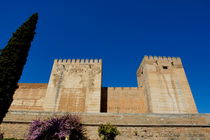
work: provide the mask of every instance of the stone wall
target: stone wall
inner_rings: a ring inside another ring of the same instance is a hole
[[[88,60],[80,59],[82,60],[77,59],[76,61],[75,59],[69,60],[71,59],[65,60],[55,60],[53,66],[45,98],[44,106],[44,110],[48,111],[52,111],[75,112],[100,112],[101,89],[102,64],[102,60],[92,59]]]
[[[117,126],[121,134],[117,138],[117,140],[134,140],[138,139],[147,140],[210,140],[210,114],[126,114],[104,113],[74,113],[79,116],[80,116],[85,127],[87,131],[87,135],[90,140],[99,140],[97,129],[100,124],[110,123]],[[48,112],[27,112],[13,111],[8,113],[1,126],[1,131],[4,132],[6,137],[24,138],[28,129],[28,125],[32,120],[37,119],[44,119],[50,116],[55,115],[62,115],[66,113],[56,113],[56,114]]]
[[[138,83],[140,87],[144,87],[146,95],[147,95],[148,99],[149,112],[154,113],[197,113],[197,109],[194,101],[190,87],[180,58],[168,57],[151,57],[145,56],[137,72],[138,82]]]
[[[23,83],[25,84],[19,84],[19,88],[16,91],[13,97],[14,99],[11,105],[10,110],[23,110],[28,111],[30,110],[43,111],[43,104],[47,88],[47,84],[43,84],[33,83],[34,84],[27,83]]]
[[[101,89],[101,99],[98,101],[101,103],[100,108],[100,112],[119,113],[144,113],[148,112],[147,102],[145,93],[144,92],[143,88],[139,87],[104,87],[102,88]],[[14,95],[14,100],[10,108],[10,110],[35,111],[47,111],[47,110],[43,108],[44,102],[46,99],[47,84],[30,84],[27,83],[23,84],[19,84],[19,88],[17,90]],[[84,88],[62,88],[61,90],[60,88],[60,93],[57,100],[57,110],[54,111],[56,112],[85,112],[85,104],[88,99],[86,99],[86,92]]]
[[[139,87],[110,87],[108,88],[107,99],[107,112],[112,113],[147,113],[148,111],[146,96],[144,92],[143,88]]]
[[[24,110],[62,112],[93,112],[97,113],[101,112],[120,113],[197,113],[197,109],[195,104],[189,84],[180,58],[145,56],[137,71],[138,87],[118,87],[114,88],[110,87],[101,88],[102,82],[102,60],[93,59],[87,60],[81,59],[55,60],[52,69],[50,79],[48,84],[20,84],[20,86],[14,94],[14,100],[10,109],[11,110]]]

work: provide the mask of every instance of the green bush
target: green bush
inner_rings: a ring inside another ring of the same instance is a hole
[[[102,140],[114,140],[116,136],[120,134],[120,133],[117,129],[117,127],[112,125],[108,123],[108,124],[103,125],[103,124],[99,126],[98,130],[99,136]]]

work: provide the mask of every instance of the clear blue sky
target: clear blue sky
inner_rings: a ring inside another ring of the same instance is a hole
[[[210,0],[174,0],[117,0],[28,0],[6,0],[1,2],[0,7],[0,48],[4,47],[14,31],[34,12],[38,12],[40,16],[37,28],[37,33],[31,47],[30,54],[21,79],[20,83],[48,83],[49,77],[53,61],[56,58],[68,59],[69,58],[103,58],[103,86],[112,86],[116,87],[133,86],[137,86],[136,77],[136,71],[143,56],[146,55],[169,56],[181,56],[199,112],[204,113],[210,112],[210,31]]]

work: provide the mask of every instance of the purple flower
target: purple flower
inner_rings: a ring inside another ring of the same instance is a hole
[[[50,119],[42,121],[40,120],[35,120],[31,122],[28,135],[27,138],[27,140],[40,140],[44,139],[63,140],[68,136],[73,140],[85,139],[85,133],[79,117],[75,115],[72,115],[68,114],[70,115],[66,115],[59,117],[53,117]]]

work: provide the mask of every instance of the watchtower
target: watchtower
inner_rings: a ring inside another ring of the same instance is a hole
[[[197,110],[187,78],[180,58],[178,56],[177,58],[173,57],[167,57],[145,56],[142,61],[137,71],[138,86],[143,87],[146,95],[147,96],[148,108],[149,112],[154,113],[197,113]]]
[[[102,60],[92,59],[88,60],[80,59],[75,60],[75,59],[69,60],[71,59],[57,60],[57,58],[54,62],[50,78],[48,85],[46,94],[44,102],[44,111],[69,112],[100,112],[101,89],[102,64]]]

